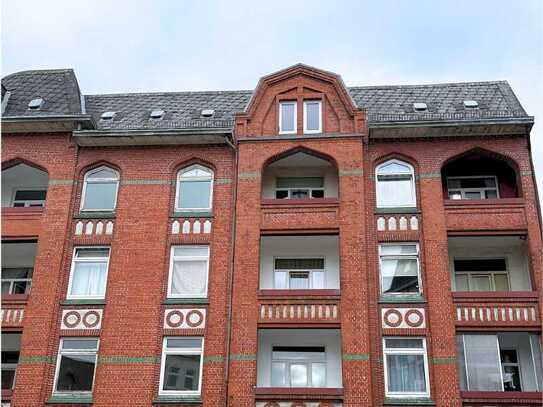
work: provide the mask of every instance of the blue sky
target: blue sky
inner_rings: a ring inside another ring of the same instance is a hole
[[[2,76],[17,70],[71,67],[75,69],[82,90],[85,94],[154,91],[252,89],[261,76],[301,61],[340,74],[348,85],[406,84],[490,80],[508,80],[528,113],[537,117],[532,135],[532,146],[540,190],[543,195],[543,126],[538,121],[543,119],[543,0],[463,0],[305,1],[301,0],[247,1],[83,0],[3,0],[2,5]]]

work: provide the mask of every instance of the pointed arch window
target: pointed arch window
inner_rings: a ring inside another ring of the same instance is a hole
[[[416,207],[416,198],[414,176],[414,169],[409,163],[394,159],[386,162],[378,166],[376,170],[376,185],[377,207],[382,208]]]
[[[109,167],[104,166],[88,171],[85,175],[82,194],[81,207],[81,211],[112,211],[115,209],[119,182],[119,173]]]
[[[210,210],[212,207],[213,171],[206,167],[199,165],[195,165],[182,169],[178,174],[175,210],[188,211]]]

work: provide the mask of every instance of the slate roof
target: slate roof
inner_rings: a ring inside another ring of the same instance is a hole
[[[81,95],[75,74],[72,69],[60,69],[56,70],[42,70],[18,72],[7,76],[2,79],[2,84],[10,93],[8,102],[4,113],[4,117],[13,116],[25,116],[34,117],[68,115],[79,115],[82,113],[81,106]],[[27,105],[31,100],[39,97],[43,98],[45,102],[39,110],[30,110]]]
[[[26,71],[6,76],[1,83],[11,93],[4,116],[32,116],[88,113],[94,118],[97,128],[101,130],[221,128],[232,128],[235,113],[243,111],[250,100],[253,90],[233,91],[183,92],[91,95],[84,96],[84,108],[82,112],[80,92],[73,69]],[[470,121],[484,119],[523,118],[528,117],[506,81],[495,81],[418,85],[349,87],[348,91],[358,107],[368,109],[370,125],[386,122],[417,122],[429,120],[446,121]],[[45,98],[45,105],[38,111],[30,111],[27,106],[29,101],[38,96]],[[413,102],[427,103],[428,111],[423,113],[413,112]],[[468,111],[463,104],[464,100],[476,100],[479,105],[478,109]],[[155,109],[164,110],[166,114],[160,119],[149,119],[150,112]],[[100,115],[107,110],[117,112],[112,120],[101,120]],[[214,109],[214,115],[210,118],[201,117],[202,109]]]

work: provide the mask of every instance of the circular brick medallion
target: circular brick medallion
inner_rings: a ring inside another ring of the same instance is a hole
[[[198,310],[192,310],[187,313],[186,320],[187,325],[188,325],[193,328],[200,326],[203,322],[204,321],[204,317],[202,313]]]
[[[290,407],[306,407],[305,403],[301,402],[296,402],[292,403]]]
[[[84,315],[83,319],[83,323],[86,328],[93,328],[97,326],[99,324],[100,320],[100,315],[97,311],[91,310]]]
[[[275,402],[271,401],[273,402],[268,402],[263,406],[266,407],[280,407],[280,404],[276,402]]]
[[[384,317],[385,322],[389,327],[393,327],[394,328],[399,326],[402,322],[402,316],[400,312],[398,310],[394,309],[390,309],[385,312]]]
[[[335,407],[335,404],[328,402],[323,402],[319,403],[318,407]]]
[[[69,311],[64,315],[63,320],[64,325],[69,328],[73,328],[77,326],[81,321],[81,315],[76,311]]]
[[[182,312],[177,310],[174,310],[169,312],[166,316],[166,322],[168,326],[173,328],[177,328],[181,326],[184,320],[184,316]]]
[[[405,320],[406,324],[413,328],[421,326],[424,321],[424,317],[422,313],[419,310],[415,309],[411,309],[405,313]]]

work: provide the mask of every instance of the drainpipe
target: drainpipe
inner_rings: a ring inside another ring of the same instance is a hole
[[[226,347],[225,374],[225,406],[229,407],[229,392],[228,386],[229,382],[230,352],[232,325],[232,311],[233,297],[234,275],[235,238],[236,236],[236,217],[237,189],[237,178],[239,161],[237,145],[232,143],[228,136],[225,136],[226,143],[232,148],[234,155],[234,166],[232,200],[232,221],[231,244],[230,265],[228,279],[228,291],[227,296],[228,300],[227,307],[227,324]]]

